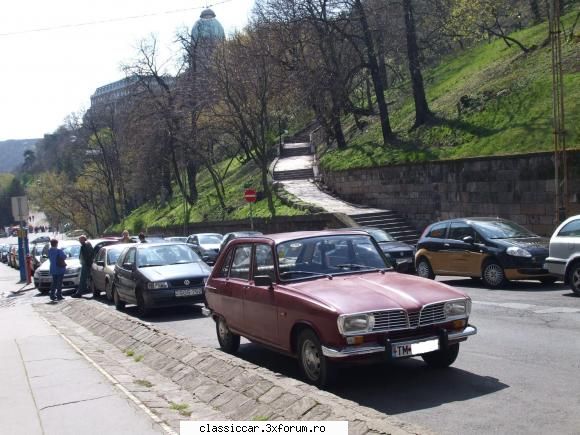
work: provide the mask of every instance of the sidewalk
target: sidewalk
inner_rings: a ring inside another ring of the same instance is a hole
[[[31,305],[20,301],[17,305],[0,304],[0,433],[14,435],[114,434],[164,434],[163,430],[147,415],[117,389],[92,365],[70,345],[34,311]],[[22,289],[23,284],[17,284],[18,272],[0,264],[0,292],[4,299],[9,292]],[[43,302],[46,298],[37,298]]]

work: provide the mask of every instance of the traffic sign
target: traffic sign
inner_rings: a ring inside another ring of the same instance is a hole
[[[19,222],[22,221],[27,221],[29,213],[27,197],[25,196],[20,196],[16,197],[11,197],[12,213],[15,220]]]
[[[257,192],[253,189],[246,189],[244,193],[244,199],[248,202],[252,203],[256,202],[257,198]]]

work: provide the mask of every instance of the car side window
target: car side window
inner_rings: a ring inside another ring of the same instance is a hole
[[[228,253],[227,252],[226,257],[217,275],[218,278],[227,278],[229,275],[232,258],[234,250],[230,249]]]
[[[134,265],[135,263],[136,254],[136,250],[135,248],[131,248],[127,253],[124,258],[123,260],[122,267],[126,264],[130,264]]]
[[[448,223],[439,223],[441,224],[436,224],[432,226],[432,227],[427,235],[427,237],[433,238],[437,238],[441,239],[445,238]]]
[[[104,261],[105,259],[106,251],[105,249],[101,249],[98,254],[97,259],[97,261]]]
[[[271,247],[265,244],[256,244],[255,248],[254,261],[254,271],[253,276],[269,276],[274,282],[275,278],[274,263],[274,259]]]
[[[240,245],[236,247],[231,266],[230,273],[230,278],[235,278],[243,280],[249,280],[250,272],[252,245],[248,244],[249,245]]]
[[[464,237],[471,236],[475,239],[476,235],[474,229],[470,225],[463,223],[451,223],[450,230],[449,234],[448,239],[458,240],[462,241]]]
[[[580,237],[580,219],[570,222],[563,227],[558,234],[559,237]]]

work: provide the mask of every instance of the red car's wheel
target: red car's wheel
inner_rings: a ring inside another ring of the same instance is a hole
[[[332,365],[328,358],[323,355],[320,341],[317,335],[310,329],[304,329],[300,334],[298,338],[298,359],[301,371],[309,383],[322,387],[330,385],[333,381],[336,375],[336,367]]]

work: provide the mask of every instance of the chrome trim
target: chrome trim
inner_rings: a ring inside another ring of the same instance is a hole
[[[323,355],[329,358],[342,358],[354,356],[365,355],[377,353],[385,352],[386,348],[383,346],[375,344],[364,344],[359,346],[348,346],[344,348],[340,349],[336,349],[324,346],[321,346]]]
[[[210,309],[205,307],[202,307],[201,310],[202,314],[207,317],[211,317],[213,313],[213,310]]]
[[[472,325],[467,325],[464,330],[459,332],[452,332],[448,333],[448,340],[450,341],[454,341],[472,336],[477,334],[477,329],[476,327]]]

